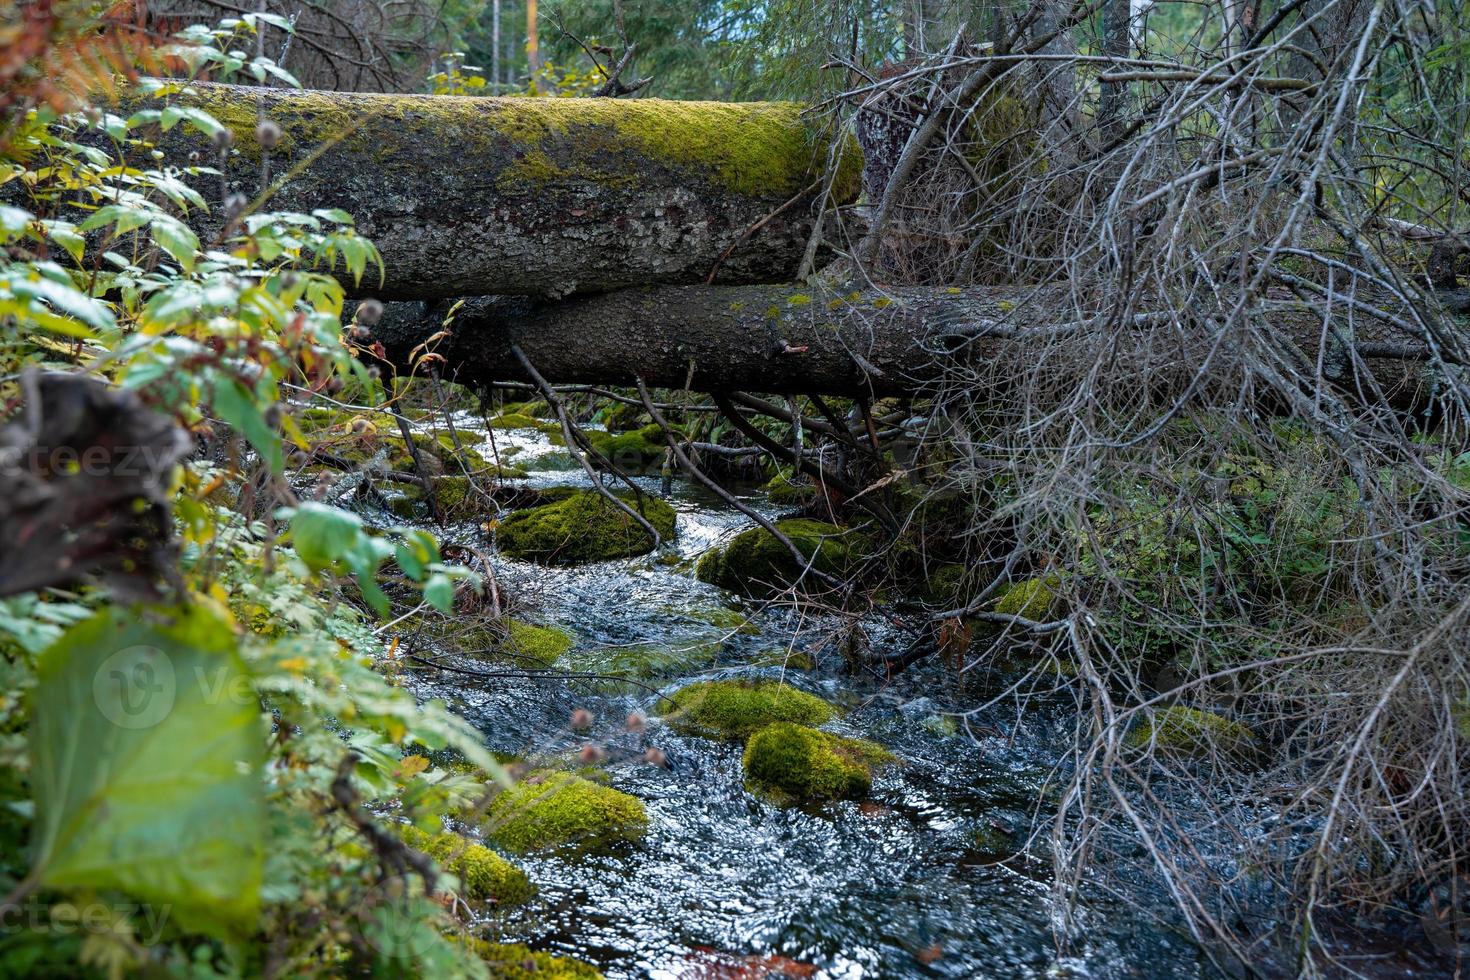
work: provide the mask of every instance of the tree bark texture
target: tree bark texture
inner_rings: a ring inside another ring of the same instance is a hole
[[[543,303],[513,297],[469,299],[447,323],[448,336],[431,347],[445,359],[438,367],[444,377],[472,385],[528,380],[510,349],[515,344],[552,383],[631,385],[640,377],[650,386],[678,389],[875,396],[922,393],[953,372],[970,370],[1000,398],[1009,382],[1043,360],[1073,357],[1136,358],[1141,383],[1165,392],[1184,388],[1215,339],[1204,330],[1178,323],[1151,327],[1152,334],[1120,328],[1104,315],[1067,323],[1046,322],[1043,311],[1066,308],[1066,287],[1020,294],[1013,290],[906,287],[846,291],[770,286],[652,287]],[[1378,332],[1371,338],[1360,325],[1355,338],[1360,360],[1333,356],[1343,366],[1331,380],[1360,399],[1371,397],[1353,364],[1366,365],[1391,404],[1420,403],[1429,389],[1421,375],[1422,347]],[[374,332],[393,364],[407,369],[410,351],[428,336],[445,329],[450,303],[391,303]],[[1272,319],[1271,331],[1290,339],[1304,384],[1309,380],[1323,336],[1320,319],[1306,314]]]
[[[804,251],[827,152],[826,142],[793,103],[697,103],[656,100],[496,98],[308,92],[199,84],[177,102],[201,106],[233,132],[234,145],[223,157],[207,140],[176,125],[158,136],[166,165],[222,164],[226,176],[216,196],[237,192],[253,199],[266,181],[281,183],[266,207],[308,212],[321,207],[346,209],[384,254],[386,282],[365,278],[357,292],[397,299],[430,299],[461,295],[520,294],[555,297],[641,285],[703,282],[718,265],[718,282],[769,282],[792,278]],[[861,164],[855,146],[845,158],[834,186],[839,202],[855,196]],[[194,216],[206,242],[219,230],[221,209],[216,201],[210,214]],[[256,131],[262,119],[279,125],[282,137],[272,150],[262,147]],[[123,107],[129,111],[162,107],[146,99]]]

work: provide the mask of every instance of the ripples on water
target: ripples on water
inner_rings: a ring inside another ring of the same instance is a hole
[[[842,674],[836,656],[827,651],[814,672],[786,672],[786,679],[852,709],[837,729],[879,741],[906,761],[879,774],[869,801],[783,809],[760,801],[743,790],[739,747],[679,735],[653,720],[642,734],[627,734],[622,722],[632,710],[654,717],[656,694],[596,685],[430,676],[417,680],[422,695],[442,697],[479,727],[496,751],[554,753],[574,746],[565,724],[573,707],[590,707],[600,721],[593,734],[615,750],[609,781],[646,802],[651,826],[643,844],[624,852],[570,860],[539,856],[518,861],[542,889],[537,902],[499,925],[505,936],[598,964],[610,978],[662,978],[1087,977],[1193,977],[1207,974],[1195,946],[1164,923],[1170,911],[1162,901],[1085,896],[1082,936],[1060,957],[1050,928],[1050,874],[1046,859],[998,861],[975,847],[975,832],[986,825],[1025,834],[1059,748],[1065,718],[997,718],[1009,737],[990,747],[944,731],[933,712],[942,680],[917,669],[887,688]],[[828,624],[779,609],[754,615],[755,632],[731,633],[710,625],[699,610],[737,608],[726,595],[693,579],[692,560],[749,522],[714,496],[680,481],[671,500],[679,513],[679,538],[661,555],[561,570],[501,561],[496,570],[540,620],[564,627],[587,649],[724,641],[688,675],[651,681],[668,692],[696,677],[781,671],[747,666],[772,650],[817,647]],[[496,432],[497,444],[522,446],[515,462],[543,466],[555,450],[531,434]],[[533,485],[589,485],[582,471],[534,471]],[[666,751],[667,769],[636,761],[648,744]],[[774,515],[767,503],[753,496],[749,502]],[[657,479],[639,481],[656,494]]]

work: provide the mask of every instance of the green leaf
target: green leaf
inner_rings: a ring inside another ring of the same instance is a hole
[[[213,401],[213,407],[220,418],[227,423],[238,428],[267,464],[273,473],[279,474],[283,468],[283,453],[280,435],[267,424],[261,411],[246,388],[238,382],[230,379],[221,379],[216,383]]]
[[[0,205],[0,241],[8,241],[25,233],[34,217],[30,212],[10,205]]]
[[[363,533],[360,519],[351,513],[316,502],[304,502],[296,510],[291,519],[291,531],[293,547],[299,557],[315,570],[328,567],[348,554]]]
[[[436,609],[443,613],[448,614],[453,611],[454,588],[452,578],[442,573],[434,573],[428,580],[423,589],[424,598]]]
[[[200,246],[200,242],[196,234],[182,222],[170,216],[159,216],[154,218],[151,228],[154,241],[165,251],[177,261],[186,272],[193,272]]]
[[[34,873],[43,886],[60,889],[118,890],[168,909],[184,927],[225,938],[246,934],[256,926],[264,855],[265,814],[263,774],[265,738],[258,699],[249,686],[230,626],[204,608],[142,611],[114,607],[71,629],[39,657],[30,740],[37,819],[34,831]]]

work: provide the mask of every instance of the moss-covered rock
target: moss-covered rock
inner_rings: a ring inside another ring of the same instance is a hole
[[[969,570],[965,565],[954,563],[941,565],[929,572],[925,592],[926,599],[944,606],[957,606],[967,601],[973,591]]]
[[[1055,579],[1034,578],[1015,583],[995,602],[994,611],[1001,614],[1016,616],[1035,621],[1045,621],[1057,604],[1055,589],[1057,583]]]
[[[1203,758],[1218,753],[1236,762],[1249,762],[1261,758],[1264,748],[1257,736],[1245,725],[1216,714],[1185,706],[1171,706],[1156,712],[1127,735],[1126,744],[1135,748],[1153,748],[1169,754],[1192,758]]]
[[[553,423],[525,414],[508,412],[495,416],[489,420],[490,428],[498,430],[519,430],[526,429],[549,433],[560,432],[560,427]]]
[[[498,525],[498,541],[501,552],[508,557],[550,564],[565,565],[630,557],[651,552],[655,544],[642,527],[596,492],[562,488],[547,494],[557,498],[553,502],[513,513]],[[617,496],[640,513],[666,541],[673,538],[676,524],[675,513],[667,503],[645,494],[639,501],[632,494],[619,491]]]
[[[615,402],[598,413],[597,419],[610,432],[624,432],[644,428],[652,424],[652,419],[642,406],[625,402]]]
[[[490,806],[487,833],[496,844],[517,853],[569,847],[584,850],[637,841],[646,832],[648,820],[643,804],[637,798],[569,772],[552,771],[533,774],[497,796]]]
[[[791,722],[816,726],[830,720],[835,713],[831,705],[817,697],[787,685],[771,681],[749,681],[732,679],[697,682],[680,689],[667,700],[661,700],[660,713],[678,730],[703,737],[735,741],[743,740],[759,729],[773,722]]]
[[[790,468],[783,468],[761,487],[771,502],[783,506],[802,506],[817,498],[817,488],[803,477],[795,475]]]
[[[748,788],[778,801],[842,799],[861,798],[871,787],[873,768],[893,759],[892,754],[872,742],[846,738],[791,722],[776,722],[754,733],[747,743],[742,760]]]
[[[591,965],[575,959],[554,956],[546,952],[534,951],[524,945],[496,943],[475,937],[466,937],[459,940],[486,964],[491,980],[602,980],[602,974]]]
[[[536,888],[521,870],[490,849],[454,833],[431,834],[409,825],[399,827],[400,835],[406,844],[430,856],[446,872],[460,879],[462,896],[475,901],[492,901],[502,907],[524,903],[535,895]]]
[[[656,423],[635,430],[617,433],[591,429],[583,430],[584,435],[595,449],[620,469],[627,471],[640,471],[663,459],[667,445],[661,428]],[[550,440],[555,445],[565,445],[564,437],[557,433],[553,433]]]
[[[513,619],[473,621],[467,624],[458,620],[434,617],[425,622],[424,628],[428,636],[464,655],[489,660],[524,658],[535,661],[539,664],[550,664],[570,650],[575,642],[571,635],[558,627],[532,624]]]
[[[509,644],[513,653],[548,664],[565,654],[574,646],[574,640],[567,632],[557,627],[535,625],[511,619],[508,624]]]
[[[757,527],[740,533],[724,547],[707,552],[696,566],[696,575],[702,581],[751,596],[763,596],[787,587],[802,577],[803,569],[784,545],[763,528]],[[872,548],[866,535],[828,523],[806,519],[788,519],[776,523],[776,528],[789,538],[815,570],[829,574],[841,575],[851,570]]]

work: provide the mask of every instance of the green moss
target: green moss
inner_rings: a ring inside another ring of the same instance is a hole
[[[598,420],[611,432],[625,432],[644,428],[651,424],[651,418],[641,405],[630,404],[625,402],[613,402],[597,414]],[[662,444],[662,435],[658,437]]]
[[[556,627],[535,625],[511,619],[508,624],[510,647],[519,655],[549,664],[573,648],[574,640],[567,632]]]
[[[812,301],[812,297],[808,294],[794,294],[787,299],[788,306],[795,307],[809,305]]]
[[[783,506],[803,505],[817,498],[817,488],[803,477],[796,476],[790,468],[782,468],[777,474],[761,487],[771,502]]]
[[[584,430],[584,434],[593,447],[620,469],[636,471],[663,459],[667,445],[661,428],[656,424],[651,424],[632,431],[613,433],[600,430]],[[558,433],[554,433],[550,441],[555,445],[565,445],[565,439]]]
[[[1053,577],[1048,579],[1037,578],[1021,581],[1011,586],[995,603],[994,611],[1001,614],[1015,616],[1034,621],[1046,621],[1057,604],[1057,597],[1054,590],[1059,582]]]
[[[751,666],[764,667],[779,667],[790,670],[809,671],[816,669],[816,664],[810,653],[802,650],[789,650],[781,648],[766,651],[751,662]]]
[[[700,580],[752,596],[766,595],[784,588],[797,581],[804,571],[785,546],[763,528],[756,527],[739,534],[722,549],[714,549],[704,555],[696,567],[696,575]],[[851,571],[872,546],[865,535],[819,521],[804,519],[789,519],[777,522],[776,526],[810,562],[812,568],[828,574],[841,575]]]
[[[591,965],[575,959],[558,957],[517,944],[494,943],[475,937],[465,937],[460,941],[487,965],[490,980],[602,980],[602,974]]]
[[[491,429],[504,430],[530,429],[543,432],[560,432],[559,426],[529,415],[518,413],[503,413],[490,419],[488,423]]]
[[[690,605],[682,601],[678,605],[672,604],[662,607],[662,611],[668,615],[681,617],[710,626],[725,633],[737,633],[747,635],[758,635],[761,629],[745,612],[719,605]]]
[[[1259,758],[1263,750],[1262,744],[1252,731],[1243,724],[1206,711],[1182,706],[1173,706],[1154,713],[1152,717],[1134,729],[1127,738],[1127,744],[1134,748],[1153,747],[1175,755],[1200,758],[1219,752],[1237,761],[1249,761]]]
[[[968,568],[961,564],[945,564],[934,570],[928,577],[927,595],[930,600],[945,606],[957,605],[965,601],[972,590],[968,588]]]
[[[633,181],[639,157],[712,180],[734,192],[783,199],[802,191],[826,165],[826,139],[802,118],[802,106],[792,103],[718,103],[640,99],[462,98],[403,95],[369,95],[304,91],[277,94],[271,116],[284,130],[278,153],[304,152],[323,143],[338,140],[345,149],[367,155],[387,169],[401,164],[407,146],[429,134],[439,140],[454,140],[470,161],[514,154],[502,171],[492,177],[503,194],[528,193],[554,182],[621,184]],[[237,147],[250,159],[261,156],[256,138],[257,107],[226,92],[202,88],[189,101],[205,109],[235,134]],[[840,201],[855,197],[860,181],[861,153],[848,136],[833,189]]]
[[[874,743],[842,737],[790,722],[777,722],[760,729],[750,737],[742,758],[748,788],[781,801],[861,798],[870,790],[873,767],[892,760],[892,755]]]
[[[521,870],[490,849],[453,833],[430,834],[410,825],[403,825],[398,830],[404,842],[434,859],[444,871],[461,879],[461,895],[475,901],[492,901],[501,906],[521,904],[531,899],[536,894],[536,888]]]
[[[513,513],[498,525],[498,540],[501,553],[512,558],[564,565],[631,557],[653,551],[653,541],[642,527],[596,492],[561,488],[559,500]],[[644,494],[639,503],[631,493],[619,491],[617,496],[639,511],[666,541],[674,538],[676,527],[675,513],[667,503]]]
[[[489,836],[498,844],[516,853],[568,847],[580,850],[640,840],[646,830],[648,821],[642,802],[634,797],[568,772],[555,771],[534,774],[496,797],[489,810]]]
[[[670,699],[660,701],[660,711],[677,730],[714,739],[737,741],[745,739],[758,729],[773,722],[792,722],[809,725],[819,725],[831,719],[835,712],[828,703],[817,697],[784,684],[768,681],[717,680],[692,683],[674,693]]]

